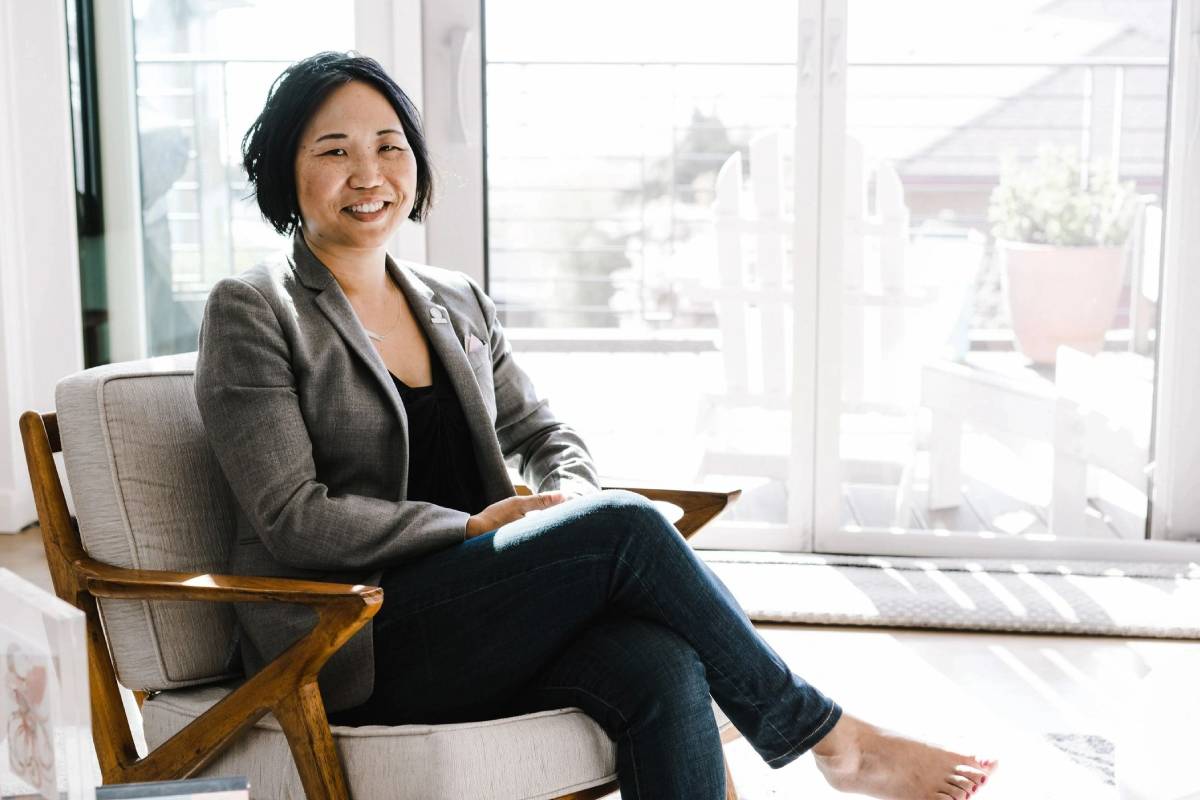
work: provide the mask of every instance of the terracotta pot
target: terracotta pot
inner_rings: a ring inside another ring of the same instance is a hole
[[[1124,270],[1123,247],[1069,247],[1001,241],[996,244],[1002,265],[1003,284],[1017,346],[1023,354],[1039,364],[1054,364],[1058,346],[1068,346],[1092,355],[1102,349],[1106,332],[1112,323],[1121,294]]]

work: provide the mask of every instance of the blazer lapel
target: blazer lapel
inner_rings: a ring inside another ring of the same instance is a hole
[[[426,335],[428,341],[444,365],[460,401],[474,442],[485,492],[490,503],[511,496],[514,492],[489,414],[447,308],[441,304],[431,288],[388,256],[386,265],[390,275],[404,293],[413,313]],[[296,232],[293,244],[293,263],[299,281],[316,293],[315,302],[350,348],[370,369],[400,422],[402,439],[407,442],[409,437],[407,415],[389,371],[369,339],[343,292],[332,275],[310,251],[301,234]],[[447,321],[434,323],[433,314]]]
[[[387,269],[404,293],[414,315],[424,331],[428,341],[445,368],[461,404],[474,442],[485,491],[491,501],[511,496],[514,492],[490,416],[459,337],[453,318],[431,288],[408,270],[400,266],[389,256],[387,260]]]
[[[386,366],[370,341],[345,295],[330,272],[319,262],[306,245],[298,231],[294,236],[293,261],[299,281],[316,293],[315,302],[350,348],[368,367],[383,391],[400,422],[403,440],[408,440],[407,418],[397,390]]]

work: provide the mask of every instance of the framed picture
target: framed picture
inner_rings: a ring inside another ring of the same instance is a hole
[[[6,569],[0,567],[0,572],[0,664],[0,796],[42,797],[48,800],[94,800],[98,772],[91,737],[90,702],[88,690],[85,616],[82,612]]]

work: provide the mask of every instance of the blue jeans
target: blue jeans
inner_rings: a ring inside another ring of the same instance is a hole
[[[761,638],[727,589],[653,504],[632,493],[616,491],[573,500],[439,552],[387,569],[383,575],[384,605],[374,620],[375,689],[367,704],[332,716],[341,724],[443,723],[493,718],[564,707],[579,707],[614,739],[623,798],[715,800],[726,797],[723,754],[709,695],[768,764],[780,768],[810,748],[838,722],[841,708],[797,676]]]

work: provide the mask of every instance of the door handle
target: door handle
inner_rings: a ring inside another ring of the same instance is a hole
[[[467,56],[474,37],[474,32],[471,28],[455,27],[449,31],[447,38],[453,63],[450,87],[450,104],[452,120],[450,135],[450,141],[461,144],[470,144],[470,132],[468,128],[466,116],[466,86]]]
[[[827,38],[826,83],[831,86],[837,85],[842,77],[842,50],[844,46],[844,31],[845,23],[843,19],[837,18],[831,18],[827,24],[828,34]]]

